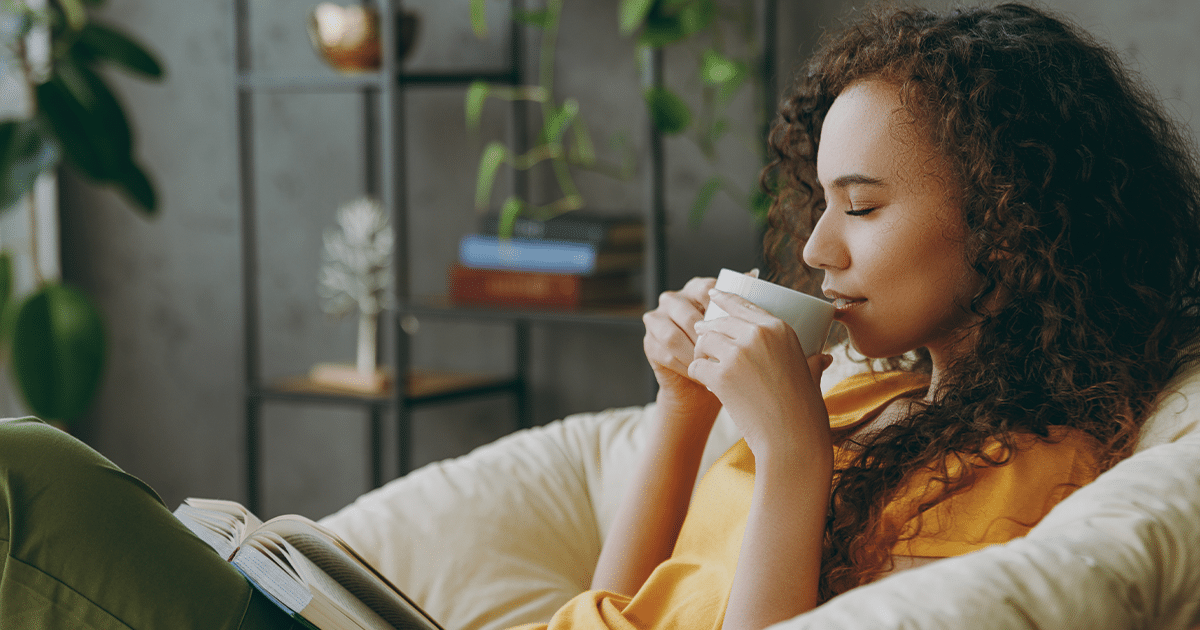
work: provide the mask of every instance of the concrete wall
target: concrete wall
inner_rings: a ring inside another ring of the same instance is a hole
[[[111,358],[102,393],[79,433],[92,445],[157,488],[171,506],[186,496],[243,497],[243,342],[230,1],[109,0],[103,16],[142,37],[164,57],[170,76],[159,86],[116,77],[137,127],[140,156],[153,173],[163,200],[162,217],[150,222],[133,215],[115,195],[67,177],[62,192],[64,274],[96,298],[108,318]],[[314,289],[322,229],[331,225],[336,205],[361,193],[364,179],[359,101],[351,95],[264,96],[255,100],[255,124],[261,216],[262,370],[267,378],[303,371],[315,361],[351,359],[354,341],[351,322],[330,322],[320,313]],[[408,106],[413,291],[438,292],[457,238],[474,225],[470,209],[477,152],[486,138],[468,136],[462,128],[461,89],[438,88],[411,95]],[[265,513],[299,512],[319,517],[351,499],[367,486],[365,420],[353,409],[271,404],[265,415]],[[646,402],[650,396],[639,331],[555,325],[534,328],[535,416],[540,423],[573,412]],[[1169,100],[1173,112],[1189,123],[1200,100],[1200,78],[1188,70],[1200,56],[1200,5],[1179,0],[1158,0],[1133,6],[1116,0],[1057,0],[1049,5],[1064,10],[1122,51]],[[579,98],[598,141],[624,128],[645,153],[632,48],[616,34],[616,0],[569,2],[560,54],[559,89]],[[673,286],[724,266],[744,269],[756,263],[758,237],[744,210],[721,197],[699,230],[686,226],[693,190],[710,171],[688,140],[669,140],[670,276]],[[482,43],[469,34],[466,0],[410,0],[425,22],[410,67],[446,69],[488,64],[502,58],[502,3],[492,2],[494,37]],[[485,370],[511,367],[511,332],[506,326],[427,320],[414,337],[416,363],[422,366]],[[505,433],[512,425],[508,405],[489,400],[422,411],[415,420],[417,463],[453,456]],[[302,23],[313,0],[252,0],[255,67],[277,73],[327,73],[309,49]],[[820,33],[856,3],[832,1],[794,2],[781,1],[780,71],[786,78]],[[637,210],[644,184],[581,175],[584,196],[607,208]],[[731,143],[723,168],[744,182],[753,179],[755,162]],[[668,77],[679,86],[694,62],[690,53],[677,51],[668,58]],[[484,133],[503,133],[501,109],[490,105]]]

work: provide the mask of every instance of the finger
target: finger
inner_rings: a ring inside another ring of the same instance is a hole
[[[745,273],[743,274],[750,277],[756,279],[760,277],[760,270],[757,268],[753,268]]]
[[[710,300],[730,315],[756,323],[763,324],[778,319],[772,314],[742,297],[736,294],[723,291],[714,288],[709,291]]]
[[[724,335],[710,333],[702,335],[696,346],[693,359],[687,367],[687,375],[692,379],[702,384],[711,391],[716,392],[720,387],[725,374],[733,370],[739,354],[734,340]]]
[[[703,319],[703,308],[689,298],[678,293],[661,295],[659,308],[652,312],[656,317],[660,317],[672,323],[685,336],[694,344],[695,338],[695,324]]]
[[[829,354],[818,353],[807,359],[811,377],[816,385],[820,386],[821,380],[823,373],[833,363],[833,356]]]
[[[706,295],[708,290],[716,285],[716,279],[712,277],[694,277],[686,283],[681,291],[698,297],[699,298]]]
[[[682,376],[687,376],[690,361],[668,351],[660,346],[657,350],[649,344],[647,344],[646,351],[647,358],[656,372],[663,370],[675,373]]]
[[[742,353],[742,344],[738,339],[719,332],[709,332],[699,336],[693,352],[693,360],[702,359],[715,363],[727,363],[732,364]]]
[[[791,326],[764,309],[735,294],[714,290],[714,305],[722,307],[731,316],[702,321],[695,325],[696,333],[719,333],[732,339],[751,344],[754,339],[760,339],[764,337],[780,340],[798,340]]]
[[[686,368],[694,353],[694,340],[680,330],[676,323],[661,313],[651,312],[642,317],[646,328],[644,340],[644,350],[649,360],[681,374],[686,374]]]
[[[688,281],[680,291],[681,294],[694,302],[702,314],[706,308],[709,302],[708,292],[716,285],[716,278],[706,277],[695,277]]]
[[[704,335],[696,346],[693,359],[687,367],[687,375],[692,379],[706,386],[711,392],[715,379],[715,370],[720,367],[720,361],[711,354],[716,351],[714,347],[716,335]]]
[[[694,327],[697,338],[702,335],[716,335],[723,336],[731,340],[752,338],[756,333],[755,329],[762,325],[739,317],[731,316],[729,317],[721,317],[710,320],[697,321]]]

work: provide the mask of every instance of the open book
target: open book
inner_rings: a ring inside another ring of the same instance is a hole
[[[442,630],[434,620],[367,563],[335,534],[306,518],[295,515],[279,516],[264,523],[237,502],[189,498],[175,511],[176,517],[194,533],[242,572],[254,586],[303,625],[318,630]]]

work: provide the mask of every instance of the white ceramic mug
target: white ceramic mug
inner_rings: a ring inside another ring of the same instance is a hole
[[[790,325],[796,334],[806,356],[811,356],[820,352],[824,347],[835,310],[832,304],[822,299],[776,284],[724,268],[719,272],[715,289],[739,295]],[[705,321],[727,316],[726,312],[714,303],[710,303],[705,313]]]

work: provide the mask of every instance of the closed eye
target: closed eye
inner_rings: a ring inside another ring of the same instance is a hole
[[[868,215],[878,208],[873,206],[871,207],[862,208],[858,209],[852,208],[845,211],[846,215],[858,217]]]

